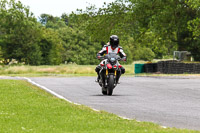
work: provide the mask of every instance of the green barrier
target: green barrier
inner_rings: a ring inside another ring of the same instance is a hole
[[[144,64],[135,64],[135,74],[139,73],[143,73],[144,71]]]

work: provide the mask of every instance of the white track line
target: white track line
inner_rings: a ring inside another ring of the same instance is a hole
[[[40,88],[41,88],[53,95],[61,99],[65,100],[70,103],[77,105],[81,105],[82,104],[75,103],[69,100],[58,94],[51,90],[46,87],[39,84],[26,77],[23,78],[28,81],[30,83],[39,87]],[[126,117],[120,116],[119,116],[118,114],[118,118],[119,117],[126,120],[134,120]],[[99,112],[101,111],[90,107],[93,111]],[[160,126],[163,128],[168,128],[165,126]],[[137,120],[135,121],[140,122],[142,121],[137,121]]]
[[[65,100],[70,103],[72,103],[76,105],[80,105],[81,104],[75,103],[69,100],[58,94],[47,88],[46,87],[39,84],[35,82],[28,78],[24,77],[24,79],[28,81],[28,82],[41,88],[53,95],[61,99]]]

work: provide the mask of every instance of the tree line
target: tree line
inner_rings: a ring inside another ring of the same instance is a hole
[[[75,22],[77,17],[72,14],[68,16],[64,14],[60,17],[55,17],[51,15],[46,14],[42,14],[39,19],[39,20],[35,18],[33,13],[25,6],[19,1],[17,2],[14,0],[6,1],[8,0],[1,0],[0,5],[0,54],[1,58],[7,60],[15,59],[20,62],[24,62],[31,65],[57,65],[63,63],[70,63],[70,62],[78,64],[95,64],[99,61],[95,60],[96,53],[101,47],[98,42],[91,42],[90,37],[86,35],[84,30],[80,30]]]
[[[37,19],[27,6],[23,5],[20,1],[10,0],[0,0],[0,60],[15,59],[20,62],[24,62],[31,65],[57,65],[62,63],[91,64],[98,64],[99,62],[95,57],[97,52],[109,41],[109,36],[113,34],[119,35],[120,43],[128,57],[128,63],[130,63],[134,60],[151,60],[155,58],[161,59],[170,56],[174,50],[179,50],[190,51],[196,60],[200,61],[200,33],[199,28],[200,24],[199,13],[200,2],[197,0],[172,0],[168,1],[156,0],[117,0],[111,3],[104,3],[103,7],[98,9],[94,6],[88,7],[86,11],[79,10],[75,13],[67,14],[63,14],[59,17],[56,17],[49,14],[41,14],[39,18]]]

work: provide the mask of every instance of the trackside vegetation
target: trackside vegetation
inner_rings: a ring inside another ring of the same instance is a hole
[[[95,71],[96,65],[83,65],[70,64],[66,65],[58,65],[52,66],[48,65],[34,66],[27,65],[15,66],[10,66],[6,65],[4,66],[0,66],[0,75],[9,76],[95,76],[97,75]],[[134,73],[134,66],[133,64],[131,65],[124,65],[124,66],[126,69],[126,75],[133,75]]]
[[[5,133],[7,132],[12,133],[20,132],[49,133],[73,132],[80,133],[125,133],[129,132],[136,133],[152,132],[163,133],[180,133],[178,132],[186,133],[190,132],[191,133],[197,131],[188,130],[184,129],[184,130],[172,128],[163,128],[159,125],[147,122],[138,122],[134,120],[126,120],[119,117],[113,114],[110,114],[102,111],[96,112],[87,107],[72,104],[65,101],[57,98],[38,88],[32,85],[25,81],[17,80],[0,80],[0,128],[0,132]]]
[[[0,63],[7,64],[10,60],[15,59],[19,62],[31,65],[57,65],[67,63],[75,63],[81,65],[94,65],[99,63],[95,58],[96,54],[109,40],[110,35],[117,34],[120,39],[120,43],[128,57],[127,64],[131,64],[134,60],[144,60],[161,59],[172,56],[173,52],[177,50],[184,51],[190,51],[196,61],[200,61],[200,34],[199,30],[200,20],[199,16],[200,12],[200,4],[199,0],[172,0],[168,1],[154,0],[117,0],[111,3],[105,3],[102,7],[98,9],[94,6],[88,6],[85,11],[80,10],[67,14],[63,13],[58,17],[53,16],[50,14],[42,14],[37,19],[28,7],[19,1],[13,0],[0,0]]]
[[[62,64],[63,65],[42,65],[38,66],[24,65],[8,65],[0,66],[0,75],[3,76],[14,76],[27,77],[50,76],[65,77],[84,76],[97,76],[97,74],[95,71],[96,65],[84,65],[70,64],[66,65]],[[138,61],[140,62],[135,62],[132,64],[128,65],[124,65],[122,66],[126,69],[126,73],[121,77],[126,76],[200,76],[200,74],[191,74],[187,73],[181,74],[170,74],[152,73],[143,73],[135,74],[135,64],[140,63],[147,63],[143,61]]]

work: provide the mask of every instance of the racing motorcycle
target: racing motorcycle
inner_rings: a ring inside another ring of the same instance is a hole
[[[112,95],[113,91],[113,89],[117,86],[119,79],[119,78],[121,75],[121,69],[119,69],[123,66],[121,64],[120,66],[119,62],[117,62],[121,60],[120,56],[119,56],[115,53],[110,53],[101,58],[103,60],[100,64],[101,68],[99,72],[100,77],[99,81],[99,85],[102,87],[102,91],[103,95]]]

